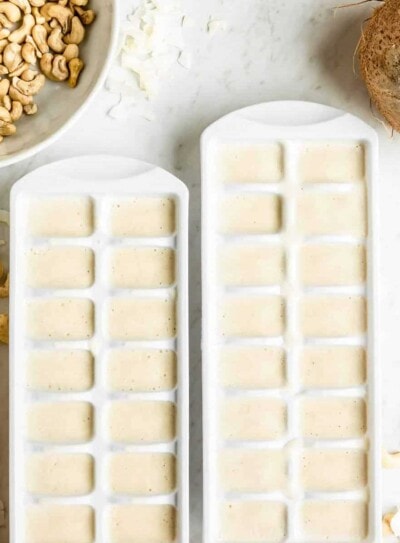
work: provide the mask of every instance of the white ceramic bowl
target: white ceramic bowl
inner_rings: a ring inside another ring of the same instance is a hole
[[[46,80],[45,88],[35,97],[40,111],[32,117],[24,116],[16,123],[17,129],[16,135],[4,139],[0,146],[0,168],[27,158],[40,151],[52,143],[67,130],[83,111],[95,94],[102,87],[110,63],[113,57],[117,40],[118,20],[117,6],[118,0],[90,0],[90,7],[96,11],[97,16],[95,21],[89,28],[87,35],[81,48],[81,56],[85,62],[85,68],[81,75],[78,86],[74,89],[69,88],[66,83],[54,83]]]

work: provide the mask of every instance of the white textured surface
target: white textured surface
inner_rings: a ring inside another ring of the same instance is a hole
[[[191,538],[194,543],[199,543],[201,530],[201,419],[200,292],[200,192],[199,137],[204,128],[222,115],[244,106],[275,99],[302,99],[320,102],[347,110],[368,122],[377,129],[380,137],[381,174],[379,207],[381,211],[381,262],[380,267],[382,360],[384,383],[383,399],[384,417],[383,437],[386,447],[400,450],[400,350],[398,344],[400,321],[400,222],[400,172],[396,168],[399,159],[400,137],[391,138],[371,113],[368,96],[362,84],[353,74],[353,53],[359,38],[362,24],[374,4],[339,10],[334,17],[332,7],[343,2],[334,0],[184,0],[185,10],[194,20],[194,27],[188,28],[186,40],[192,51],[193,65],[190,71],[177,67],[153,104],[158,121],[150,122],[140,117],[116,121],[105,115],[115,98],[103,91],[76,125],[56,143],[35,157],[20,164],[0,171],[0,203],[8,205],[8,187],[22,175],[38,166],[57,159],[91,153],[117,153],[153,162],[169,170],[187,183],[191,192],[191,252],[190,267],[191,317]],[[6,369],[3,362],[0,384],[0,404],[1,436],[5,434]],[[211,36],[205,31],[210,17],[227,21],[227,29]],[[400,501],[400,471],[389,470],[385,478],[397,480],[397,496],[387,498],[388,506]],[[6,481],[0,472],[0,500],[6,497]],[[123,0],[122,7],[129,11],[135,6],[135,1]],[[0,465],[6,461],[7,450],[1,448]],[[0,541],[6,541],[6,532],[0,529]]]

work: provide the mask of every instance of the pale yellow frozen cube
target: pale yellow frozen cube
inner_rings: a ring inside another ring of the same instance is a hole
[[[342,143],[328,142],[326,143],[309,144],[301,150],[299,169],[302,180],[306,182],[355,182],[364,180],[365,176],[365,153],[363,144],[350,144]]]
[[[93,429],[93,409],[91,403],[70,401],[68,402],[46,403],[32,404],[27,413],[27,436],[29,440],[38,442],[49,443],[82,443],[91,440]]]
[[[354,449],[304,449],[301,454],[300,461],[300,476],[302,485],[305,491],[310,492],[341,492],[358,490],[366,486],[367,482],[367,457],[365,451]]]
[[[159,443],[172,441],[176,435],[176,409],[175,404],[165,401],[141,401],[124,401],[114,402],[110,408],[108,424],[109,435],[111,440],[115,442],[126,443]]]
[[[287,462],[284,454],[281,450],[267,449],[250,449],[246,450],[240,449],[227,449],[221,453],[219,465],[220,467],[220,478],[223,489],[227,492],[242,492],[246,493],[284,491],[287,483]]]
[[[92,250],[86,247],[60,246],[40,248],[33,248],[28,252],[27,261],[27,282],[30,287],[37,288],[49,288],[53,289],[60,288],[88,288],[93,284],[94,278],[94,255]]]
[[[304,503],[301,509],[301,523],[303,533],[307,541],[325,541],[337,543],[344,542],[350,543],[363,541],[367,537],[368,531],[368,513],[366,503],[360,501],[350,500],[341,500],[333,501],[329,500],[319,501],[309,500]]]
[[[281,228],[281,201],[279,196],[272,194],[240,194],[226,197],[222,203],[220,212],[221,220],[221,229],[222,233],[234,235],[245,234],[273,234],[278,232]]]
[[[300,404],[300,414],[302,435],[307,438],[322,439],[348,439],[361,437],[365,434],[367,422],[366,407],[364,400],[359,398],[337,397],[331,398],[311,398],[303,399]]]
[[[239,440],[253,441],[274,440],[282,438],[286,431],[286,420],[287,416],[286,405],[282,400],[274,398],[245,398],[233,398],[225,400],[222,407],[221,422],[221,430],[223,439],[240,441]]]
[[[43,198],[34,200],[30,203],[28,215],[28,227],[30,234],[36,237],[83,237],[90,236],[93,232],[94,225],[93,210],[93,205],[90,198],[80,197],[57,197],[53,198]]]
[[[26,537],[26,543],[93,543],[95,535],[95,517],[93,509],[87,505],[43,505],[28,506],[26,514],[26,525],[25,529]]]
[[[332,191],[328,192],[310,191],[308,190],[303,192],[299,199],[298,210],[298,225],[301,232],[306,235],[349,235],[363,237],[367,234],[367,209],[365,193],[363,190],[354,190],[347,192]]]
[[[94,462],[92,456],[87,454],[59,453],[37,453],[29,456],[27,461],[26,472],[26,481],[27,491],[33,494],[52,496],[81,496],[91,492],[94,485]]]
[[[258,286],[280,284],[284,278],[284,252],[282,246],[270,245],[258,245],[228,244],[222,251],[220,265],[222,280],[223,284],[230,286]]]
[[[250,145],[236,144],[224,144],[218,151],[219,155],[218,164],[218,177],[225,183],[257,183],[276,182],[281,180],[283,176],[283,154],[282,145],[275,143],[269,143],[267,144],[254,144]]]
[[[253,389],[276,388],[284,386],[286,380],[285,361],[285,354],[282,348],[277,347],[239,346],[234,347],[224,347],[221,352],[221,379],[223,386],[231,388],[244,389]]]
[[[56,349],[52,350],[34,350],[29,353],[27,363],[27,386],[32,390],[40,391],[63,392],[76,392],[88,390],[92,387],[94,376],[94,363],[92,354],[88,351],[78,349],[74,350],[63,350]]]
[[[233,501],[225,502],[221,507],[221,529],[218,540],[223,541],[228,541],[234,543],[246,543],[250,542],[261,543],[278,543],[284,539],[287,531],[286,508],[283,503],[271,501]]]
[[[160,237],[171,236],[175,231],[175,202],[173,198],[165,197],[139,197],[134,199],[120,200],[112,204],[111,209],[111,234],[117,237]]]
[[[82,340],[91,338],[94,332],[94,307],[91,300],[83,298],[44,298],[32,300],[28,303],[27,314],[27,324],[28,334],[31,339],[44,341],[69,340]]]
[[[342,388],[358,386],[364,383],[366,378],[366,355],[365,351],[362,347],[350,346],[328,346],[320,347],[312,346],[304,348],[301,354],[301,380],[304,386],[308,388]]]
[[[122,349],[110,351],[108,362],[108,380],[110,388],[115,391],[134,392],[141,392],[171,390],[176,386],[177,378],[177,365],[176,354],[174,351],[154,349],[129,350]]]
[[[119,340],[160,340],[173,338],[176,334],[176,308],[175,299],[171,297],[165,298],[152,297],[152,298],[112,298],[109,305],[109,332],[112,339]]]
[[[308,286],[327,286],[358,285],[364,283],[366,278],[366,258],[365,249],[362,245],[356,244],[307,244],[301,249],[300,258],[300,274],[302,282]]]
[[[173,492],[176,486],[176,461],[174,455],[167,453],[158,453],[147,452],[143,453],[115,453],[111,455],[109,463],[109,485],[112,493],[118,494],[141,495],[154,495],[169,494]]]
[[[175,280],[175,251],[169,248],[155,247],[127,247],[114,249],[111,255],[110,261],[111,273],[111,281],[113,287],[120,288],[156,288],[167,287],[173,284]]]
[[[223,303],[220,320],[221,326],[221,333],[225,336],[249,337],[278,336],[282,334],[284,330],[285,318],[285,307],[283,299],[279,296],[267,296],[263,295],[253,296],[236,296],[228,296]]]
[[[129,504],[125,505],[114,505],[110,507],[108,518],[109,527],[108,527],[110,543],[172,543],[176,540],[177,522],[177,518],[176,510],[173,506],[164,504],[155,505],[135,504]]]
[[[367,325],[367,320],[366,303],[363,297],[352,295],[313,295],[304,297],[301,303],[301,330],[304,335],[308,337],[343,337],[354,336],[362,334],[366,331]]]

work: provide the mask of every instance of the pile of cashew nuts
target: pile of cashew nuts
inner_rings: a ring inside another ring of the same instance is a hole
[[[45,0],[0,0],[0,142],[7,136],[14,135],[17,129],[14,123],[24,114],[31,115],[36,113],[38,108],[34,101],[34,97],[44,86],[46,78],[52,81],[67,82],[73,89],[77,84],[84,64],[80,57],[79,47],[85,37],[86,27],[94,21],[96,13],[87,8],[88,0],[61,0],[57,1]]]

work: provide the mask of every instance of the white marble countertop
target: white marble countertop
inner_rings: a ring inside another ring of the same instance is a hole
[[[353,56],[363,23],[374,4],[333,11],[332,7],[343,2],[332,0],[183,0],[185,10],[194,20],[195,26],[186,32],[186,40],[193,56],[193,68],[189,71],[177,66],[153,104],[157,120],[150,122],[138,116],[121,121],[111,120],[106,114],[115,99],[103,90],[84,115],[59,141],[33,158],[0,171],[0,203],[7,206],[9,186],[24,174],[39,166],[55,160],[78,155],[97,153],[118,154],[142,159],[162,166],[182,179],[190,188],[191,236],[190,250],[191,400],[191,540],[197,543],[201,538],[202,494],[201,363],[200,342],[201,326],[200,227],[200,190],[199,137],[206,126],[224,114],[244,106],[276,99],[298,99],[316,101],[347,110],[359,116],[379,131],[381,164],[380,200],[374,204],[381,210],[380,317],[381,358],[375,362],[382,365],[384,377],[383,412],[383,437],[385,447],[400,449],[400,349],[397,343],[400,324],[400,229],[400,136],[392,137],[374,117],[363,84],[353,73]],[[0,384],[0,424],[4,435],[7,386],[6,370],[3,366]],[[208,36],[205,29],[210,14],[227,22],[228,30]],[[387,505],[400,504],[400,483],[397,493],[386,494]],[[0,480],[0,499],[6,499],[6,482],[3,476]],[[135,0],[121,0],[123,11],[135,6]],[[6,446],[0,449],[0,464],[6,461]],[[0,530],[0,543],[7,540],[5,530]]]

